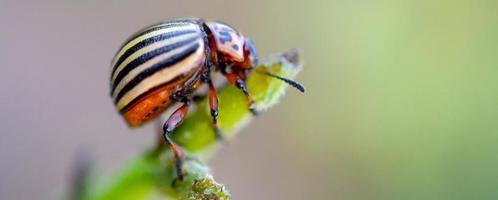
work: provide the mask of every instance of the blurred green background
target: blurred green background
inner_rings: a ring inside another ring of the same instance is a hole
[[[153,127],[149,125],[141,129],[129,130],[114,109],[108,94],[108,81],[111,59],[120,44],[127,36],[144,26],[165,19],[194,16],[224,21],[234,26],[255,41],[261,57],[293,47],[302,48],[305,67],[297,79],[308,88],[305,95],[290,90],[280,105],[259,117],[232,144],[225,147],[210,163],[217,178],[231,190],[235,199],[498,199],[498,13],[498,1],[345,1],[341,0],[321,1],[221,1],[35,1],[29,2],[0,0],[0,94],[0,199],[54,199],[68,189],[68,180],[77,150],[92,154],[99,172],[109,173],[153,143]]]

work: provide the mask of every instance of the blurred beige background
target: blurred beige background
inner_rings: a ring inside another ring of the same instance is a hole
[[[0,199],[55,199],[69,188],[67,183],[76,152],[89,151],[102,174],[109,173],[153,143],[153,126],[130,131],[114,109],[108,94],[108,81],[111,59],[118,47],[130,34],[146,25],[165,19],[193,16],[221,20],[233,25],[256,42],[260,56],[294,47],[301,47],[306,66],[298,78],[308,89],[305,96],[291,90],[280,104],[253,122],[237,139],[234,144],[225,147],[210,163],[218,179],[227,185],[236,199],[496,199],[498,184],[498,78],[498,30],[497,1],[349,1],[343,0],[321,1],[135,1],[0,1]]]

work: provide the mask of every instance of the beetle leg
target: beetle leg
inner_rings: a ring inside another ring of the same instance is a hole
[[[224,75],[232,85],[236,86],[237,88],[243,92],[247,99],[249,109],[253,115],[258,115],[258,113],[255,107],[255,103],[252,97],[248,92],[246,85],[243,79],[240,78],[237,74],[228,72],[224,72]]]
[[[163,128],[163,134],[164,140],[168,143],[171,150],[174,154],[176,159],[177,160],[176,165],[177,176],[180,181],[183,180],[184,176],[183,167],[183,160],[185,159],[185,155],[181,147],[174,143],[169,136],[172,134],[173,130],[179,126],[185,119],[188,111],[189,101],[190,100],[184,100],[184,101],[183,105],[173,112],[167,121],[164,123]]]
[[[209,90],[209,99],[210,113],[213,121],[214,131],[215,129],[216,138],[219,140],[224,140],[224,137],[221,131],[217,122],[218,112],[218,99],[216,89],[213,84],[211,80],[208,80]]]
[[[156,132],[158,137],[159,137],[157,145],[158,148],[160,148],[166,145],[166,141],[162,139],[164,133],[162,129],[163,125],[163,123],[160,116],[155,120],[154,127],[154,128]]]

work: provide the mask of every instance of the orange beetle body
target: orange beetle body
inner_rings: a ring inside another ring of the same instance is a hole
[[[210,82],[210,71],[221,70],[227,77],[235,73],[242,74],[257,64],[257,56],[253,43],[233,28],[221,22],[210,21],[206,22],[199,19],[180,19],[156,24],[143,29],[130,37],[122,46],[114,58],[111,79],[111,94],[118,109],[129,126],[136,127],[156,118],[160,114],[172,105],[176,101],[186,98],[203,82]],[[246,77],[240,77],[241,81]]]
[[[136,127],[154,119],[176,102],[184,103],[173,112],[163,126],[163,136],[177,160],[176,170],[179,180],[183,179],[182,163],[184,158],[183,150],[169,138],[174,129],[181,125],[187,114],[193,92],[202,84],[207,84],[209,88],[208,95],[212,123],[218,140],[223,138],[217,123],[218,111],[218,100],[216,90],[211,80],[211,73],[216,71],[222,73],[230,83],[242,91],[247,98],[248,108],[255,114],[254,102],[247,90],[245,82],[248,73],[258,62],[254,43],[232,27],[222,22],[210,21],[204,21],[200,19],[180,19],[153,25],[143,29],[130,37],[122,46],[116,54],[112,62],[111,85],[111,95],[117,108],[129,126]],[[303,91],[302,86],[290,80],[267,73],[267,75],[280,79]]]

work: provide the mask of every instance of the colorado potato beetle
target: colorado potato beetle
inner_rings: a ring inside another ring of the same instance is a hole
[[[177,159],[177,175],[179,179],[183,180],[182,162],[184,158],[182,149],[170,139],[170,135],[185,119],[191,102],[193,92],[204,83],[208,85],[208,96],[213,126],[218,138],[223,138],[217,123],[218,109],[218,100],[216,90],[211,79],[211,72],[219,71],[232,84],[242,91],[247,98],[248,108],[255,114],[254,102],[246,87],[245,81],[250,70],[257,65],[258,59],[255,46],[252,41],[230,26],[222,22],[197,19],[177,19],[156,24],[145,28],[132,35],[121,47],[116,54],[112,62],[111,83],[111,95],[118,110],[122,115],[129,126],[136,127],[154,119],[177,101],[183,104],[172,113],[168,120],[163,124],[163,136]],[[296,82],[271,74],[266,74],[283,81],[304,92],[304,88]]]

